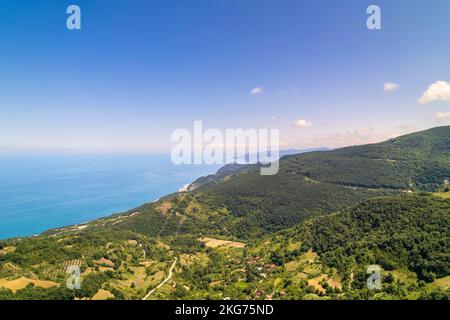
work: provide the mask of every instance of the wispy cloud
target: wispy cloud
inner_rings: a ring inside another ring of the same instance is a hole
[[[305,119],[298,119],[298,120],[294,122],[294,125],[298,127],[306,128],[313,127],[314,125],[314,123]]]
[[[400,87],[400,85],[396,83],[392,83],[390,82],[388,83],[384,83],[384,91],[390,92],[398,90]]]
[[[435,118],[439,120],[450,119],[450,112],[437,112],[435,116]]]
[[[431,84],[418,101],[421,104],[427,104],[438,101],[450,101],[450,83],[449,83],[445,81],[436,81],[435,83]]]
[[[354,145],[359,145],[380,142],[403,134],[394,128],[390,130],[380,131],[370,126],[367,126],[341,132],[317,134],[315,135],[299,137],[298,136],[290,138],[284,141],[285,145],[283,147],[295,148],[324,147],[336,148]]]
[[[259,87],[256,87],[251,90],[251,94],[255,96],[258,95],[262,94],[264,92],[263,88]]]

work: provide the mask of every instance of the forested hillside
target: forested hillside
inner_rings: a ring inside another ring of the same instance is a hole
[[[258,166],[240,167],[226,176],[222,171],[213,179],[209,177],[209,183],[200,187],[196,192],[202,195],[202,201],[212,209],[224,207],[235,216],[239,227],[229,226],[235,235],[246,236],[257,231],[273,231],[291,226],[309,217],[320,214],[334,212],[369,198],[403,192],[436,191],[447,188],[450,177],[450,127],[440,127],[412,134],[376,144],[351,147],[330,151],[313,152],[281,158],[279,173],[273,176],[260,176]]]
[[[227,166],[214,175],[201,180],[188,191],[170,195],[127,212],[80,225],[50,230],[40,236],[0,241],[0,299],[141,299],[167,277],[173,264],[173,277],[151,295],[150,299],[222,299],[226,298],[243,299],[449,299],[450,231],[450,194],[448,182],[450,178],[450,127],[442,127],[397,138],[383,143],[288,156],[281,159],[279,175],[261,177],[257,166]],[[365,284],[368,265],[379,265],[384,273],[382,290],[369,291]],[[70,265],[79,266],[83,285],[79,291],[66,288],[67,269]]]
[[[304,239],[320,256],[326,265],[334,267],[342,274],[349,276],[355,268],[376,264],[387,270],[406,269],[415,273],[418,280],[429,282],[450,275],[450,200],[423,194],[414,196],[406,195],[395,197],[386,197],[369,200],[362,203],[357,206],[332,215],[315,219],[313,223],[307,226],[309,233]]]
[[[400,137],[382,143],[345,148],[328,152],[318,153],[311,153],[300,156],[291,156],[287,157],[291,170],[299,170],[303,174],[315,180],[325,181],[340,184],[373,188],[385,188],[411,190],[435,191],[442,187],[445,181],[449,179],[450,173],[450,129],[448,126],[435,128],[429,130]]]
[[[365,201],[358,205],[337,213],[308,220],[294,228],[283,231],[269,240],[269,255],[274,263],[280,266],[282,270],[297,268],[291,275],[295,279],[299,272],[303,273],[305,279],[323,279],[321,286],[316,286],[315,292],[319,293],[324,289],[329,294],[343,293],[342,298],[429,298],[431,293],[446,299],[450,298],[450,195],[444,197],[420,193],[419,195],[403,195],[392,197],[382,197]],[[382,290],[369,291],[366,286],[367,268],[372,265],[378,265],[382,271]],[[317,257],[313,264],[316,269],[311,273],[311,264],[305,263],[303,256],[307,251],[316,253]],[[294,288],[284,287],[278,289],[288,292]],[[258,255],[265,250],[261,247]],[[310,284],[315,282],[305,281]]]

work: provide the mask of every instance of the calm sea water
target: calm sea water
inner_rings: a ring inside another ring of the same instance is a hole
[[[215,172],[220,166],[195,166],[187,165],[177,166],[172,164],[169,156],[163,155],[0,155],[0,239],[37,234],[51,228],[81,223],[130,209],[146,202],[153,201],[162,196],[176,191],[201,176]]]

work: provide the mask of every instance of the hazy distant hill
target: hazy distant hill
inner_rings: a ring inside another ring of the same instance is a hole
[[[213,183],[225,177],[235,175],[241,173],[248,172],[250,169],[255,167],[254,165],[250,165],[231,163],[226,165],[221,168],[214,174],[199,178],[190,184],[186,191],[191,191],[201,186],[203,186],[209,183]],[[299,154],[311,152],[316,151],[325,151],[330,149],[323,147],[321,148],[295,149],[287,149],[279,151],[279,158],[282,158],[288,155]]]
[[[395,189],[436,191],[450,178],[450,126],[445,127],[439,127],[403,136],[380,143],[351,147],[320,153],[311,153],[299,156],[289,156],[285,159],[290,170],[297,170],[312,179],[340,184],[373,188],[390,188]]]

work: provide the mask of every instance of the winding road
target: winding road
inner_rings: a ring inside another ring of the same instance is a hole
[[[141,300],[147,300],[153,292],[161,287],[169,280],[170,280],[173,274],[173,270],[177,262],[177,257],[175,257],[174,261],[169,271],[169,273],[167,277],[155,288],[149,291],[148,294]]]

